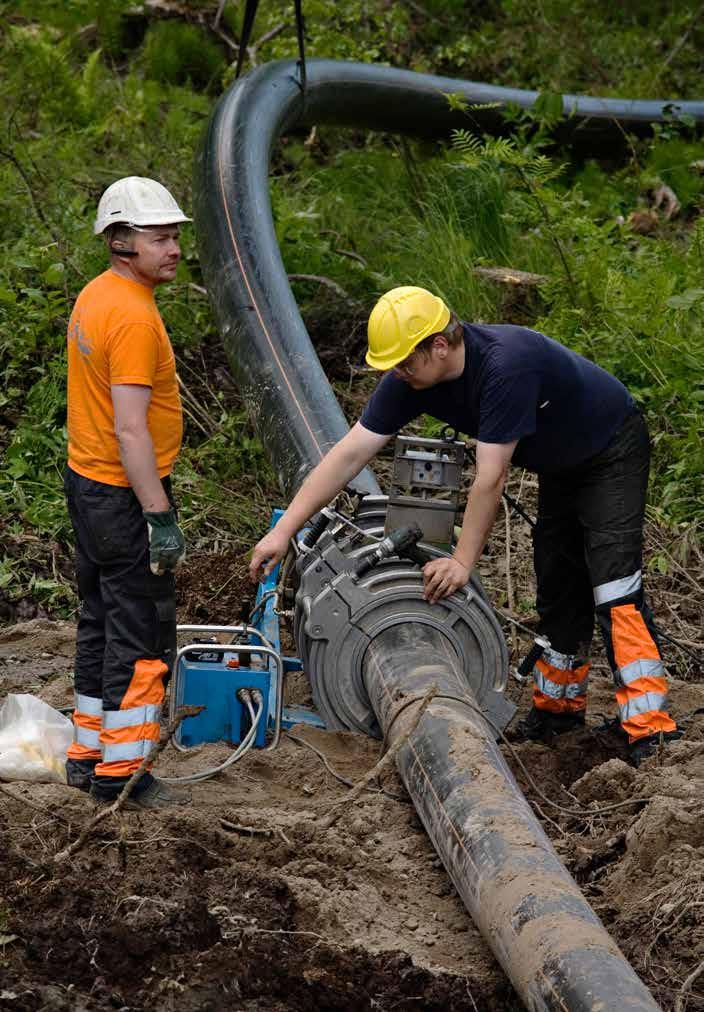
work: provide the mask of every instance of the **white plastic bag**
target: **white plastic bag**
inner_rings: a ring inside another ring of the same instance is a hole
[[[40,699],[29,694],[9,694],[0,710],[0,780],[66,783],[65,767],[66,753],[73,737],[72,721]]]

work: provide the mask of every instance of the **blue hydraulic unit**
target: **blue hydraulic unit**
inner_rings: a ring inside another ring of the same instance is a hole
[[[284,680],[287,673],[302,669],[299,658],[282,656],[277,598],[278,565],[258,587],[255,604],[248,623],[228,626],[202,625],[182,625],[178,627],[179,640],[187,633],[190,642],[178,649],[170,698],[170,715],[172,719],[180,705],[198,705],[206,707],[198,716],[185,719],[174,736],[173,743],[181,752],[201,743],[223,741],[239,746],[251,728],[250,715],[239,695],[241,689],[258,689],[264,700],[264,719],[260,720],[252,746],[256,748],[272,749],[278,745],[281,728],[304,722],[325,729],[325,723],[314,710],[301,706],[283,707]],[[283,512],[274,509],[271,522],[272,528]]]

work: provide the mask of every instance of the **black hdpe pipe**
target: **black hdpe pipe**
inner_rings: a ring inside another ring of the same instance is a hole
[[[194,204],[202,268],[233,372],[285,493],[292,494],[330,446],[347,431],[347,425],[317,359],[290,288],[276,239],[268,190],[268,167],[274,141],[287,130],[323,122],[436,137],[468,124],[465,116],[451,110],[444,93],[459,93],[470,103],[533,104],[538,94],[363,64],[311,59],[307,64],[307,87],[303,95],[295,62],[283,61],[261,66],[233,85],[218,103],[196,162]],[[573,1010],[624,1009],[653,1012],[659,1007],[618,950],[560,862],[506,766],[483,719],[465,704],[436,700],[400,754],[400,769],[424,824],[461,896],[528,1008]],[[391,700],[414,695],[436,681],[445,695],[467,695],[467,685],[437,644],[416,642],[410,624],[399,623],[374,640],[365,659],[366,687],[380,723],[393,736],[403,731],[405,717],[393,718]],[[557,134],[579,151],[620,154],[625,132],[645,134],[653,121],[684,114],[704,122],[704,102],[628,101],[564,95],[565,118]],[[499,109],[473,109],[473,124],[488,132],[504,131]],[[374,476],[365,471],[356,482],[359,491],[378,492]]]
[[[196,160],[194,183],[194,209],[203,274],[235,379],[285,494],[291,495],[323,455],[347,430],[347,423],[323,373],[290,288],[275,233],[268,187],[268,170],[272,148],[281,134],[294,128],[329,123],[426,136],[447,136],[452,128],[468,126],[495,133],[505,131],[500,108],[474,108],[468,117],[450,108],[446,93],[460,94],[470,105],[507,102],[530,108],[538,93],[352,62],[308,60],[305,95],[295,61],[279,61],[263,65],[237,81],[219,101]],[[704,123],[704,102],[638,101],[565,95],[562,100],[566,117],[556,134],[581,151],[620,153],[624,146],[624,131],[645,134],[653,121],[685,114]],[[361,491],[378,495],[379,488],[372,474],[366,470],[354,484]]]
[[[406,733],[425,693],[434,685],[437,692],[415,730],[397,754],[397,766],[418,813],[461,898],[528,1010],[655,1012],[660,1008],[624,957],[564,867],[514,779],[457,664],[455,654],[438,630],[421,624],[399,623],[382,631],[367,648],[363,663],[364,684],[388,746]]]

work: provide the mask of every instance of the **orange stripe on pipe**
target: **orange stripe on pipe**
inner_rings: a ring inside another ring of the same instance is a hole
[[[88,760],[101,759],[101,751],[93,749],[89,747],[76,742],[72,742],[68,749],[66,754],[69,759],[82,760]]]
[[[91,715],[83,713],[77,710],[74,710],[73,717],[73,723],[77,726],[87,729],[100,731],[102,727],[102,717],[98,715]]]
[[[160,705],[163,701],[165,693],[163,680],[163,676],[169,672],[167,666],[161,660],[138,659],[135,664],[133,675],[129,686],[120,706],[120,711],[147,704],[153,704]]]
[[[542,710],[554,713],[571,713],[583,711],[586,709],[587,696],[583,695],[578,696],[573,699],[555,699],[543,693],[538,689],[534,687],[533,694],[533,702],[536,708]]]
[[[589,669],[588,663],[574,670],[568,669],[560,669],[549,664],[540,658],[536,663],[536,667],[553,683],[559,685],[567,685],[581,682],[587,676]]]
[[[612,629],[611,633],[616,666],[620,669],[637,660],[660,660],[660,654],[640,611],[631,603],[611,608]]]
[[[160,738],[160,727],[158,723],[145,723],[129,727],[109,729],[102,729],[100,736],[101,745],[113,745],[129,743],[137,741],[146,740],[158,742]]]

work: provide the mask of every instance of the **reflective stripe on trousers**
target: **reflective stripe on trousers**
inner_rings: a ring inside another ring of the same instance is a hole
[[[67,758],[77,760],[100,760],[101,754],[100,735],[103,715],[102,700],[79,693],[74,693],[74,702],[73,724],[74,730],[73,741],[67,752]]]
[[[621,724],[629,736],[630,741],[662,731],[676,730],[676,725],[664,708],[667,694],[667,683],[660,653],[641,611],[634,603],[616,604],[609,609],[611,641],[615,666],[616,698],[619,708]],[[603,588],[595,588],[595,599],[597,592]],[[608,601],[601,604],[608,607]]]
[[[159,722],[161,707],[152,703],[120,711],[105,711],[101,739],[103,746],[103,763],[108,763],[141,759],[148,755],[159,740],[160,733]]]
[[[137,770],[144,758],[148,757],[160,738],[159,720],[164,694],[163,678],[168,669],[161,660],[149,659],[140,659],[135,664],[133,676],[119,710],[105,710],[100,740],[102,748],[102,762],[96,766],[96,776],[128,777]]]
[[[593,588],[594,600],[596,606],[634,596],[642,590],[642,574],[639,570],[629,576],[604,583]]]
[[[581,662],[572,656],[561,654],[551,649],[546,649],[541,657],[536,663],[533,670],[534,685],[533,700],[535,708],[556,713],[569,713],[584,710],[586,706],[586,696],[589,679],[589,663]]]

